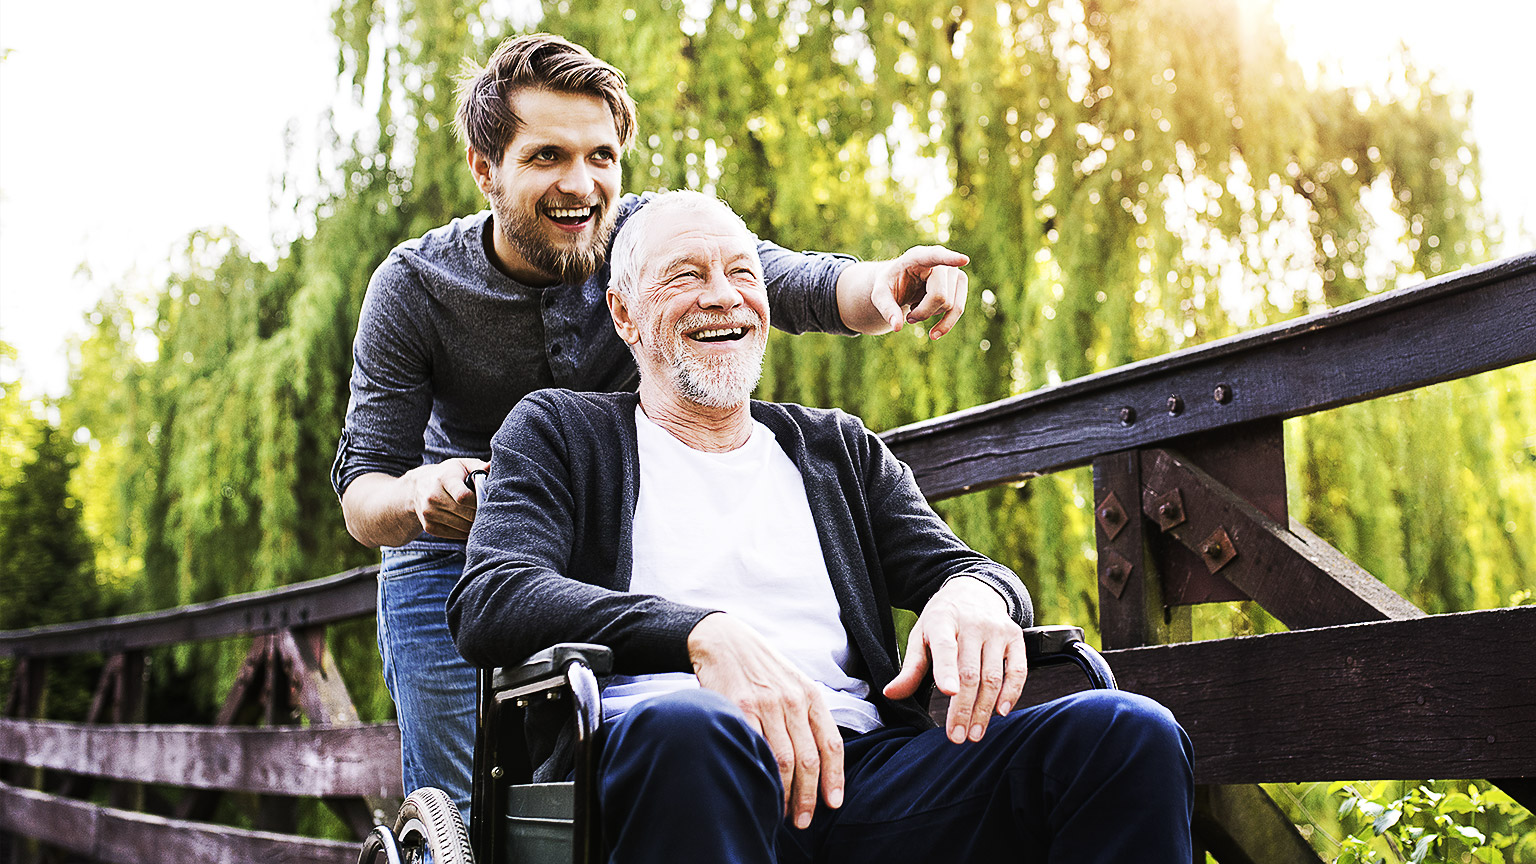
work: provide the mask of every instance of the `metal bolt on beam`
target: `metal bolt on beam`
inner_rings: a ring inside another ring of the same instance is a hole
[[[1128,426],[1134,424],[1137,416],[1134,408],[1127,406],[1120,409],[1119,416],[1122,425]]]
[[[1213,390],[1213,400],[1220,404],[1227,404],[1233,399],[1233,391],[1231,385],[1224,383],[1218,383]]]
[[[1114,540],[1127,523],[1128,517],[1117,497],[1112,491],[1096,509],[1096,514],[1105,533],[1110,540]]]
[[[1238,556],[1238,550],[1223,526],[1218,526],[1214,532],[1199,545],[1200,554],[1209,571],[1214,574]]]
[[[1167,413],[1171,416],[1177,416],[1183,412],[1184,408],[1184,403],[1181,397],[1177,395],[1170,395],[1167,401]]]
[[[1187,521],[1182,506],[1182,495],[1177,487],[1153,500],[1155,519],[1163,532],[1169,531]]]

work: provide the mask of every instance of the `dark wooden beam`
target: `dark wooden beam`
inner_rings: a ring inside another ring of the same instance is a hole
[[[276,864],[351,864],[357,860],[357,843],[296,837],[165,818],[107,807],[0,784],[0,831],[42,839],[50,846],[106,864],[137,864],[141,862],[233,862],[258,861]]]
[[[1185,436],[1255,420],[1293,417],[1536,359],[1536,253],[1528,253],[1315,315],[889,431],[882,436],[898,457],[910,464],[924,493],[933,500],[1084,464],[1101,455],[1166,442]],[[1182,410],[1170,414],[1167,401],[1179,397]]]
[[[1285,467],[1283,421],[1270,418],[1176,439],[1166,447],[1187,455],[1205,472],[1282,526],[1288,522]],[[1170,605],[1186,605],[1252,599],[1217,572],[1211,572],[1199,555],[1154,528],[1149,533],[1149,549],[1161,575],[1166,602]]]
[[[201,789],[314,796],[391,796],[401,789],[398,729],[393,723],[324,727],[274,727],[270,728],[148,725],[101,725],[66,722],[0,719],[0,761],[109,779]]]
[[[1098,458],[1094,463],[1095,528],[1098,554],[1098,573],[1101,644],[1107,648],[1127,648],[1189,639],[1187,610],[1172,610],[1166,602],[1162,580],[1148,551],[1146,522],[1139,513],[1141,455],[1137,450]]]
[[[1172,710],[1194,740],[1197,782],[1221,784],[1371,779],[1536,777],[1536,720],[1530,670],[1536,669],[1536,605],[1105,652],[1123,688],[1154,698]],[[1081,675],[1072,669],[1033,669],[1025,699],[1040,702],[1081,688]]]
[[[1289,527],[1277,522],[1178,453],[1155,449],[1143,452],[1141,462],[1141,508],[1146,517],[1161,526],[1162,533],[1200,557],[1211,572],[1218,573],[1294,630],[1365,621],[1420,617],[1424,613],[1298,523]]]
[[[241,595],[155,612],[63,625],[0,632],[0,657],[18,656],[45,657],[94,652],[108,653],[217,638],[268,633],[282,629],[311,626],[375,614],[377,565],[370,565],[327,577],[272,590]]]
[[[290,687],[289,700],[299,707],[311,724],[329,725],[358,723],[359,716],[327,641],[324,627],[311,627],[298,630],[285,630],[277,634],[277,645]],[[403,787],[397,783],[383,791],[362,797],[325,796],[325,803],[353,832],[359,841],[374,828],[376,813],[398,810],[398,800],[391,798]],[[387,775],[397,779],[400,773],[396,769]]]

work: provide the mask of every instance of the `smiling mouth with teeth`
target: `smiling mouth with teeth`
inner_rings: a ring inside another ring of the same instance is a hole
[[[686,334],[689,339],[701,342],[713,342],[734,341],[744,338],[747,332],[747,327],[737,327],[708,329]]]
[[[591,206],[573,208],[567,207],[558,208],[554,207],[545,208],[544,212],[551,220],[563,225],[573,226],[578,225],[594,217],[596,207]]]

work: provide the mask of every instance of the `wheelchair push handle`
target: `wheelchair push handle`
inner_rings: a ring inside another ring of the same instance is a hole
[[[488,479],[489,473],[487,469],[481,468],[470,471],[464,479],[464,483],[474,494],[477,507],[484,503],[485,487],[484,481]]]

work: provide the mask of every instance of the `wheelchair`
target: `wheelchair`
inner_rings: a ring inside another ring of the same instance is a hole
[[[592,864],[604,859],[596,792],[597,732],[603,720],[598,679],[612,670],[612,654],[606,646],[569,643],[548,647],[517,666],[480,671],[476,745],[471,795],[471,824],[467,831],[456,806],[443,791],[431,787],[413,791],[402,805],[394,828],[378,825],[364,842],[358,864],[375,864],[381,855],[387,864],[430,861],[440,864]],[[571,781],[533,784],[533,768],[522,729],[528,710],[558,710],[569,710],[575,762]],[[1024,629],[1030,668],[1062,664],[1078,665],[1094,688],[1117,689],[1114,675],[1103,657],[1083,641],[1080,627],[1057,625]]]

